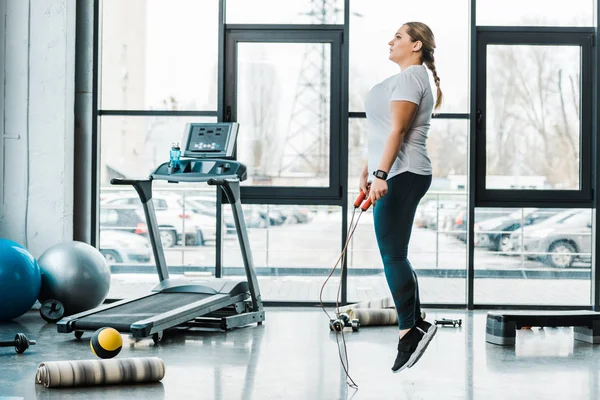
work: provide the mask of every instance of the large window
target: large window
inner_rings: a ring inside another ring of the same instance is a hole
[[[477,208],[475,214],[475,302],[479,304],[573,305],[585,306],[590,304],[590,280],[592,244],[592,213],[590,209],[532,208],[511,209],[507,208]]]
[[[435,59],[437,72],[440,77],[444,100],[441,110],[442,118],[433,118],[428,139],[428,150],[434,173],[432,185],[428,193],[419,206],[412,233],[408,256],[419,277],[422,303],[461,304],[465,303],[465,280],[467,264],[465,240],[466,226],[459,222],[466,209],[467,188],[468,117],[465,113],[469,110],[469,36],[468,1],[447,2],[431,0],[424,3],[396,2],[378,0],[351,2],[350,17],[350,59],[349,108],[354,115],[364,117],[364,99],[370,88],[387,77],[400,72],[399,67],[388,59],[389,41],[404,22],[423,21],[432,29],[436,40]],[[372,213],[363,215],[349,248],[348,300],[354,302],[390,296],[373,228]],[[366,120],[362,118],[350,118],[349,124],[348,196],[351,203],[357,195],[360,172],[365,164],[368,150]],[[435,86],[430,72],[431,85]]]
[[[592,123],[597,113],[594,95],[595,0],[577,0],[549,5],[546,0],[426,0],[419,2],[388,0],[125,0],[100,0],[96,121],[98,129],[99,247],[111,266],[114,279],[132,288],[113,290],[118,298],[152,288],[157,280],[145,217],[137,194],[132,188],[110,185],[111,178],[144,178],[168,158],[172,143],[181,142],[186,122],[234,121],[240,124],[235,157],[248,167],[248,179],[242,183],[241,195],[254,261],[264,301],[318,303],[320,289],[341,252],[368,149],[364,100],[371,87],[401,70],[389,60],[389,41],[404,22],[421,21],[431,28],[436,38],[435,61],[445,101],[431,122],[427,146],[433,169],[432,186],[417,208],[408,256],[418,275],[422,304],[475,305],[587,306],[593,302],[594,254],[595,133]],[[242,277],[243,266],[230,207],[212,187],[154,181],[154,204],[169,272],[192,279],[199,276]],[[342,298],[350,303],[390,296],[369,210],[363,214],[347,250],[347,280],[342,283]],[[323,301],[334,302],[340,278],[337,272],[325,288]]]
[[[469,85],[469,27],[468,12],[469,2],[465,0],[455,0],[451,1],[431,0],[414,2],[381,0],[367,1],[351,1],[350,17],[350,112],[362,112],[365,95],[372,86],[386,78],[401,71],[398,66],[389,60],[389,42],[404,22],[417,21],[425,22],[431,29],[436,39],[435,59],[437,72],[441,80],[441,87],[445,94],[445,100],[440,112],[447,113],[466,113],[468,109]]]
[[[218,35],[218,1],[174,0],[166,2],[161,0],[102,0],[101,59],[101,109],[110,110],[217,110]]]
[[[323,1],[305,0],[282,1],[280,0],[227,0],[226,19],[226,23],[231,24],[344,24],[344,0],[327,0]]]
[[[282,205],[263,205],[253,204],[244,206],[246,222],[248,226],[254,260],[263,300],[274,301],[318,301],[321,288],[339,255],[341,240],[341,222],[342,216],[340,207]],[[224,243],[224,276],[244,276],[242,258],[237,241],[232,234]],[[330,302],[335,300],[339,283],[339,268],[338,273],[326,285],[323,294],[323,300]],[[231,207],[228,205],[223,207],[225,221],[232,221]]]
[[[248,186],[299,186],[328,187],[330,183],[330,128],[331,102],[330,98],[331,74],[330,61],[331,47],[330,43],[253,43],[237,43],[237,120],[240,124],[241,133],[238,140],[238,158],[249,168],[249,179],[242,184]]]
[[[467,264],[466,237],[467,175],[467,154],[468,120],[454,119],[432,119],[428,142],[428,150],[434,172],[432,186],[418,207],[414,222],[408,256],[413,267],[418,272],[422,303],[461,304],[465,303],[465,280]],[[375,238],[371,210],[362,216],[348,250],[349,279],[348,284],[348,300],[353,302],[388,296],[389,292],[383,271],[383,266]],[[366,137],[366,119],[352,118],[350,122],[350,148],[348,186],[350,204],[357,197],[360,172],[364,165],[367,148]]]
[[[566,32],[554,29],[530,28],[523,30],[478,28],[477,65],[477,134],[476,169],[478,206],[499,206],[508,201],[517,206],[533,206],[540,202],[577,202],[590,204],[592,197],[591,189],[592,141],[591,91],[586,90],[592,83],[592,30],[588,29]]]
[[[181,142],[186,122],[212,122],[217,120],[218,77],[218,1],[176,0],[168,3],[158,0],[102,0],[99,5],[102,14],[99,43],[99,117],[97,121],[99,136],[99,247],[111,266],[114,276],[129,286],[132,292],[115,289],[114,297],[128,296],[137,290],[146,290],[156,285],[157,277],[148,237],[148,228],[138,195],[131,187],[109,185],[112,178],[145,178],[168,158],[172,144]],[[153,200],[166,260],[172,273],[182,274],[188,266],[214,271],[216,221],[215,208],[207,209],[190,200],[196,197],[215,196],[215,188],[195,189],[189,185],[174,185],[163,182],[154,182]]]
[[[487,49],[487,108],[489,116],[486,122],[487,175],[485,184],[487,189],[580,190],[582,182],[580,178],[581,142],[580,107],[581,65],[580,48],[575,46],[495,45],[489,45]]]
[[[594,26],[594,0],[574,0],[566,2],[560,1],[536,0],[501,0],[476,0],[477,12],[476,21],[477,25],[532,26]]]

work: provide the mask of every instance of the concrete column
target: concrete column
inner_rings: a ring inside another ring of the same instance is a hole
[[[3,187],[0,214],[0,236],[23,244],[37,257],[51,245],[73,239],[74,105],[75,37],[75,0],[5,0],[3,35],[5,51],[0,67],[4,72],[3,86],[4,100],[2,105],[4,118],[2,128],[2,183]]]

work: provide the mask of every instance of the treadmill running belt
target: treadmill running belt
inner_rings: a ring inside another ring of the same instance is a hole
[[[211,296],[210,294],[186,293],[158,293],[153,295],[93,314],[79,319],[73,322],[74,329],[89,330],[94,330],[102,327],[109,326],[121,331],[128,331],[130,325],[138,321],[146,319],[162,313],[169,312],[175,309],[204,299]]]

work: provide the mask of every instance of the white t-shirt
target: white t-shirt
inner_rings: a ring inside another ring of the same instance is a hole
[[[405,136],[399,152],[388,174],[388,180],[394,176],[407,171],[422,175],[432,175],[432,169],[431,162],[427,153],[426,143],[434,104],[434,100],[427,70],[425,65],[412,65],[403,71],[386,79],[373,87],[368,93],[365,100],[365,109],[367,118],[368,140],[368,180],[373,181],[373,172],[377,170],[382,157],[385,144],[391,132],[391,101],[398,100],[404,100],[412,102],[418,105],[415,117]]]

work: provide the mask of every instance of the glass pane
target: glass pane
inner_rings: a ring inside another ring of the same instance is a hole
[[[215,117],[175,117],[153,116],[146,117],[118,116],[102,116],[100,122],[101,147],[100,168],[101,186],[109,186],[111,178],[132,177],[146,177],[162,163],[169,160],[169,152],[173,142],[182,142],[186,123],[199,122],[217,122]]]
[[[227,0],[226,19],[226,23],[231,24],[253,23],[258,24],[344,24],[344,0],[296,0],[292,1],[270,0]]]
[[[422,301],[428,303],[465,303],[466,249],[465,243],[466,225],[463,221],[466,207],[468,120],[455,120],[433,119],[428,140],[428,152],[433,165],[434,174],[431,188],[418,207],[415,219],[409,247],[409,260],[418,273]],[[348,299],[353,302],[389,296],[389,292],[383,271],[383,266],[376,242],[372,224],[372,215],[370,211],[363,215],[349,247]],[[366,161],[366,118],[349,120],[349,199],[352,203],[358,194],[358,186],[360,173]],[[452,148],[452,153],[446,150]]]
[[[567,2],[560,2],[556,1],[549,4],[548,0],[529,0],[525,1],[519,0],[477,0],[477,14],[476,21],[477,25],[534,26],[594,26],[594,0],[574,0]]]
[[[589,305],[591,300],[591,286],[592,210],[588,209],[526,208],[500,209],[496,208],[476,208],[475,213],[475,302],[483,304],[573,305]]]
[[[115,279],[122,282],[138,295],[156,285],[158,279],[148,237],[148,228],[138,195],[132,187],[114,186],[109,183],[111,178],[145,178],[163,162],[168,161],[171,144],[182,140],[185,124],[192,122],[215,122],[216,118],[188,117],[155,117],[105,116],[101,118],[100,195],[100,249],[108,261]],[[153,185],[154,203],[167,263],[170,268],[179,267],[173,273],[182,273],[181,266],[191,262],[206,267],[211,265],[214,272],[214,236],[216,232],[216,221],[214,216],[204,216],[182,198],[194,187],[188,184],[174,185],[158,180]],[[215,188],[208,187],[196,190],[215,198]],[[202,259],[188,252],[195,247],[202,247]],[[109,296],[129,296],[131,293],[122,293],[116,289]]]
[[[580,48],[575,46],[499,45],[487,45],[487,103],[486,130],[487,166],[486,189],[531,189],[578,190],[581,184],[579,175],[580,171]]]
[[[174,0],[166,2],[161,0],[103,0],[102,4],[101,71],[101,109],[180,110],[217,110],[218,30],[218,1]]]
[[[360,112],[364,111],[364,100],[367,93],[375,84],[400,71],[398,66],[389,60],[389,42],[403,22],[420,21],[427,23],[436,38],[435,60],[437,73],[441,80],[441,88],[444,94],[444,102],[439,112],[469,113],[469,0],[425,0],[416,2],[383,0],[371,1],[352,1],[350,13],[350,73],[349,80],[350,100],[349,111]],[[431,86],[436,88],[430,73]]]
[[[241,184],[249,186],[329,186],[330,134],[330,45],[321,43],[238,43],[238,87],[237,100],[239,129],[237,152],[237,159],[248,166],[248,179]]]
[[[440,191],[431,189],[422,200],[416,213],[409,246],[408,258],[418,277],[420,301],[424,303],[464,304],[466,285],[466,247],[464,241],[466,233],[463,217],[466,206],[466,191]],[[358,225],[348,249],[348,301],[355,302],[391,297],[385,276],[384,269],[374,233],[372,213],[370,208],[369,211],[361,215]],[[358,191],[349,193],[352,203],[358,194]],[[349,211],[348,221],[352,220],[352,211]]]
[[[317,206],[243,205],[253,257],[263,300],[276,301],[318,301],[321,288],[339,256],[341,249],[341,213],[339,207]],[[232,212],[230,205],[224,205],[223,213],[228,232],[223,243],[223,255],[224,275],[233,276],[244,276],[242,257],[234,229]],[[334,301],[339,283],[339,266],[337,271],[327,284],[323,293],[323,301]]]
[[[433,178],[431,190],[454,191],[465,192],[467,185],[467,160],[469,120],[432,119],[427,143],[429,156],[433,165]],[[348,183],[350,190],[358,190],[360,173],[366,162],[367,152],[367,130],[366,119],[360,118],[349,119],[349,177]]]

